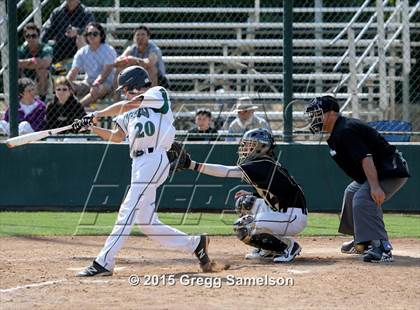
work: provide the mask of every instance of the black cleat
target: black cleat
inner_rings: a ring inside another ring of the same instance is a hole
[[[209,237],[205,235],[201,235],[200,237],[200,241],[194,253],[198,259],[200,263],[200,266],[203,266],[209,263],[210,261],[210,259],[208,255],[208,246],[210,241]]]
[[[110,276],[114,273],[113,272],[106,269],[99,264],[95,261],[93,261],[92,265],[87,267],[83,270],[76,274],[76,277],[84,277],[103,276]]]
[[[296,256],[300,255],[300,253],[302,249],[299,244],[295,241],[292,241],[291,245],[284,251],[284,253],[275,257],[274,256],[273,262],[276,263],[285,263],[293,261]]]
[[[378,263],[387,262],[393,262],[394,260],[391,251],[385,251],[380,247],[372,247],[370,250],[366,251],[364,256],[363,257],[363,261],[366,262]]]

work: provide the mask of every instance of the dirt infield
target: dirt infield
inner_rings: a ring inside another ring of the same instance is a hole
[[[144,237],[130,237],[126,245],[120,253],[114,276],[110,277],[84,279],[73,277],[76,271],[89,264],[100,249],[106,237],[22,237],[20,238],[0,238],[1,278],[0,290],[2,309],[40,308],[83,309],[115,308],[122,309],[243,309],[249,306],[257,306],[263,309],[302,309],[315,308],[330,309],[341,308],[420,309],[420,239],[393,239],[395,262],[382,265],[363,263],[360,256],[339,254],[339,247],[345,238],[299,238],[303,252],[293,263],[280,265],[268,263],[244,261],[243,256],[249,249],[233,237],[213,237],[210,246],[210,254],[214,259],[229,261],[232,265],[230,270],[206,275],[199,273],[195,258],[190,255],[164,249]],[[138,286],[131,286],[128,281],[131,274],[131,281],[142,281]]]

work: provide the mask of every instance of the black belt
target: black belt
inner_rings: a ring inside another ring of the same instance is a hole
[[[142,150],[134,151],[133,154],[134,157],[139,157],[147,153],[147,154],[152,153],[153,153],[154,149],[155,148],[152,147],[148,148],[146,150]]]
[[[280,212],[285,213],[287,212],[289,208],[300,209],[302,213],[303,214],[307,215],[308,213],[307,209],[305,206],[304,208],[300,207],[291,207],[287,208],[283,208],[279,210]]]

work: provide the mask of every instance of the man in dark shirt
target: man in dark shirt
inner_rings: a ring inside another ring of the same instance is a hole
[[[196,134],[217,134],[217,130],[211,127],[210,125],[212,116],[210,111],[206,110],[198,110],[196,113],[195,117],[195,121],[196,127],[193,128],[188,131],[189,134],[193,134],[193,135],[188,135],[187,140],[192,141],[213,141],[217,139],[217,137],[203,136],[199,137],[201,136],[194,135]]]
[[[391,251],[392,247],[389,241],[383,220],[381,205],[392,197],[406,182],[409,176],[407,164],[395,147],[391,145],[373,128],[357,119],[344,117],[339,114],[339,106],[337,100],[332,95],[314,98],[306,110],[310,123],[310,128],[313,134],[325,132],[330,134],[327,142],[330,148],[330,154],[339,167],[343,169],[348,176],[354,180],[346,189],[344,193],[339,233],[354,235],[354,240],[343,244],[342,253],[361,253],[368,247],[364,254],[364,262],[384,262],[393,260]]]
[[[257,128],[246,132],[241,140],[238,152],[239,158],[236,166],[228,166],[191,161],[190,169],[205,174],[218,177],[224,177],[241,178],[253,187],[254,193],[241,190],[235,194],[235,209],[241,217],[234,223],[234,229],[239,239],[246,244],[255,248],[253,252],[246,254],[245,259],[269,259],[276,263],[290,262],[301,252],[301,246],[292,237],[304,230],[307,224],[307,213],[306,202],[303,191],[283,165],[276,161],[273,151],[274,145],[274,140],[270,132],[263,128]]]
[[[39,37],[40,29],[33,23],[28,23],[24,28],[24,33],[25,41],[18,49],[18,66],[22,73],[22,77],[27,77],[37,81],[37,86],[38,94],[44,102],[48,91],[49,67],[50,67],[53,55],[53,48],[47,44],[39,42]]]
[[[55,40],[53,62],[55,63],[65,59],[72,58],[75,54],[78,48],[82,46],[85,43],[80,41],[84,40],[82,34],[87,24],[94,21],[94,18],[91,12],[85,6],[80,3],[80,0],[66,0],[63,4],[56,8],[55,8],[43,28],[42,27],[41,38],[42,42],[48,42],[48,40]]]

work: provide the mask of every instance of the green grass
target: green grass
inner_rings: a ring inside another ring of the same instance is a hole
[[[117,216],[117,213],[85,213],[81,219],[81,213],[71,212],[0,212],[0,236],[24,236],[36,235],[49,236],[56,235],[60,236],[69,235],[106,235],[110,233]],[[186,215],[179,213],[158,213],[161,221],[177,228],[187,233],[206,233],[218,235],[232,235],[232,224],[237,217],[233,214],[195,213],[190,213]],[[385,221],[388,232],[391,237],[411,237],[420,238],[420,215],[385,214]],[[327,214],[313,213],[309,215],[309,222],[308,226],[301,235],[306,236],[330,236],[339,235],[337,231],[339,219],[337,214]],[[133,234],[140,234],[137,227],[133,229]]]

